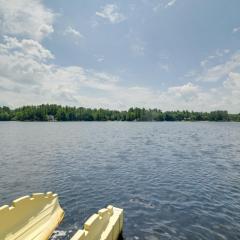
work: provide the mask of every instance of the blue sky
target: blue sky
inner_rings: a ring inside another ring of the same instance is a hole
[[[240,2],[236,0],[166,0],[92,1],[74,0],[70,2],[61,0],[50,1],[32,0],[13,1],[0,0],[0,104],[14,107],[29,104],[53,103],[78,106],[111,108],[116,109],[126,109],[130,107],[155,107],[165,110],[185,109],[199,111],[209,111],[219,109],[227,110],[231,112],[240,112],[240,53],[239,49],[240,33]]]

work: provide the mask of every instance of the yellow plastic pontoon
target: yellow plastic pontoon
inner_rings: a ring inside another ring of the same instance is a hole
[[[31,196],[25,196],[17,199],[13,201],[12,206],[5,205],[0,208],[0,240],[45,240],[49,238],[52,234],[55,229],[59,224],[63,218],[64,212],[60,206],[58,200],[58,195],[50,192],[46,193],[36,193]]]
[[[45,240],[49,239],[55,229],[62,220],[64,216],[64,212],[59,203],[57,194],[53,194],[51,191],[47,193],[36,193],[31,196],[24,196],[13,201],[12,206],[5,205],[0,208],[0,240]],[[71,240],[117,240],[122,231],[123,225],[123,209],[112,207],[114,206],[109,206],[98,211],[98,214],[94,214],[85,222],[83,230],[78,230]]]
[[[76,234],[70,239],[73,240],[117,240],[122,231],[123,225],[123,209],[117,208],[110,205],[106,208],[102,209],[98,211],[98,214],[94,214],[85,222],[84,226],[84,230],[78,230]]]

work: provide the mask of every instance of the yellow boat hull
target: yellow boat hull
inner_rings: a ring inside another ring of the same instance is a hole
[[[55,229],[60,223],[64,216],[64,212],[59,203],[57,194],[49,192],[45,194],[41,193],[32,194],[32,196],[25,196],[17,199],[13,201],[12,206],[5,205],[0,208],[0,240],[47,240],[52,234]]]
[[[112,206],[108,206],[107,208],[102,209],[98,211],[98,214],[94,214],[88,219],[84,225],[84,229],[83,230],[79,230],[71,239],[72,240],[117,240],[122,231],[123,227],[123,209],[117,208]]]
[[[52,234],[64,217],[64,212],[59,203],[58,199],[58,195],[51,192],[45,193],[37,193],[19,198],[13,201],[12,206],[5,205],[0,208],[0,240],[48,240]],[[109,206],[98,211],[98,213],[93,215],[85,222],[83,230],[78,230],[70,240],[117,240],[123,229],[123,209],[117,208],[110,205]]]

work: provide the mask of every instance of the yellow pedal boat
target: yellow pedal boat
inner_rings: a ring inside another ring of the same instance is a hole
[[[46,240],[50,238],[52,234],[64,217],[64,212],[59,203],[58,199],[58,195],[51,192],[46,193],[37,193],[19,198],[13,201],[12,206],[5,205],[0,208],[0,240]],[[117,208],[110,205],[109,206],[98,211],[98,213],[93,215],[85,222],[83,230],[78,230],[70,240],[117,240],[123,229],[123,209]]]

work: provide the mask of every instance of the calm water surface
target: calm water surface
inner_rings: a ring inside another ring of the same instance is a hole
[[[59,194],[61,203],[66,213],[65,218],[59,229],[55,234],[54,239],[69,239],[77,229],[82,227],[83,222],[94,212],[110,203],[125,209],[125,222],[124,235],[125,239],[146,239],[150,240],[183,239],[193,240],[202,239],[210,240],[235,239],[240,239],[240,123],[165,123],[83,122],[47,123],[0,122],[0,205],[10,202],[17,197],[34,192],[40,192],[53,191]]]

